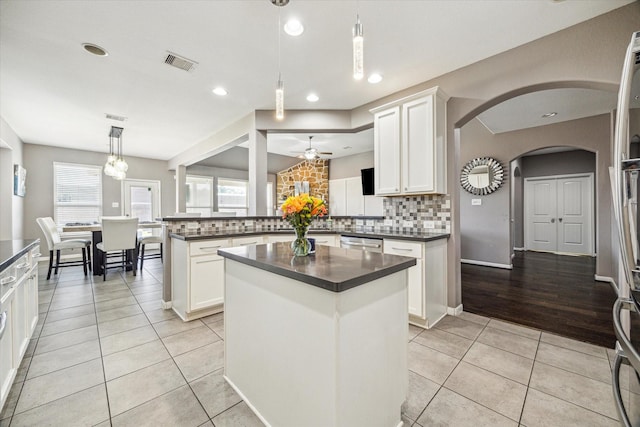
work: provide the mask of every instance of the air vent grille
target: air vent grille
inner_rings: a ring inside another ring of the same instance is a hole
[[[120,116],[113,114],[106,113],[105,115],[107,119],[109,119],[119,121],[125,121],[127,118],[123,116]]]
[[[195,69],[198,63],[196,62],[180,56],[176,54],[169,52],[165,59],[164,63],[186,71],[191,71]]]

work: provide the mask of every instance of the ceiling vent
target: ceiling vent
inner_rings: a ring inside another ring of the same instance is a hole
[[[196,68],[198,64],[197,62],[190,60],[186,58],[170,52],[169,52],[165,59],[164,63],[186,71],[191,71]]]
[[[125,121],[127,118],[123,116],[120,116],[112,114],[106,113],[105,115],[107,119],[109,119],[119,121]]]

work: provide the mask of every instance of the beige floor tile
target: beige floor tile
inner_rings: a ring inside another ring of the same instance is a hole
[[[495,319],[491,319],[487,326],[491,326],[490,327],[523,336],[530,339],[539,340],[541,333],[539,330],[533,329],[519,325]]]
[[[109,413],[104,383],[88,389],[87,389],[16,415],[14,417],[11,425],[16,427],[21,426],[70,426],[74,425],[78,426],[83,425],[89,426],[94,425],[109,419]]]
[[[94,325],[61,333],[45,337],[40,337],[35,348],[34,354],[39,354],[88,341],[98,338],[97,326]]]
[[[9,418],[13,415],[21,392],[24,384],[24,382],[14,382],[10,389],[3,407],[1,409],[0,415],[0,419],[5,419]]]
[[[98,326],[99,331],[101,337],[105,337],[111,335],[140,327],[150,325],[144,313],[132,316],[123,318],[107,322],[101,323]]]
[[[571,426],[582,426],[619,427],[619,423],[612,419],[536,390],[530,388],[527,394],[521,421],[522,425],[528,427]]]
[[[220,338],[210,329],[207,326],[203,325],[202,326],[183,332],[166,337],[162,339],[163,342],[170,354],[174,357],[178,355],[220,340]]]
[[[218,313],[201,318],[200,320],[206,324],[217,322],[224,319],[224,312],[219,312],[221,313]],[[412,327],[416,328],[415,326],[409,325],[410,330]],[[421,330],[423,329],[419,328],[417,328]]]
[[[491,426],[492,427],[517,427],[518,423],[445,388],[441,388],[434,399],[427,407],[423,413],[417,421],[421,426],[429,427],[434,426],[469,427]]]
[[[183,377],[173,361],[170,359],[107,382],[107,388],[110,407],[112,417],[113,417],[186,384]]]
[[[463,361],[454,370],[443,386],[458,394],[516,421],[518,421],[523,407],[527,388],[526,386],[470,364]]]
[[[88,304],[61,310],[49,311],[46,317],[47,322],[51,322],[66,319],[95,313],[95,308],[94,304]]]
[[[156,331],[161,338],[164,338],[174,334],[182,332],[202,326],[204,326],[202,322],[198,320],[187,322],[185,322],[178,318],[174,318],[166,321],[154,323],[153,326]]]
[[[112,335],[100,339],[101,343],[102,351],[103,356],[128,349],[132,347],[136,346],[156,340],[158,337],[154,329],[149,325]]]
[[[409,325],[408,336],[408,340],[410,341],[412,340],[421,333],[426,329],[424,329],[413,325]],[[216,323],[214,322],[206,322],[209,323]]]
[[[133,295],[129,289],[124,285],[124,289],[109,291],[111,292],[97,292],[94,296],[94,301],[97,303],[104,302],[116,299],[120,299],[129,297]]]
[[[220,321],[209,323],[206,325],[213,331],[220,337],[224,340],[224,320],[218,320]]]
[[[131,295],[129,288],[126,284],[122,282],[112,283],[106,286],[95,285],[93,288],[94,294],[98,299],[94,299],[95,302],[118,298],[122,298]],[[123,292],[123,295],[118,295],[117,292]],[[106,295],[106,298],[101,298],[99,297]]]
[[[528,384],[533,365],[533,360],[496,348],[477,342],[476,342],[465,355],[463,361],[492,372],[525,385]]]
[[[33,355],[36,348],[36,346],[38,342],[38,338],[32,338],[30,340],[26,350],[25,351],[24,357],[30,357]]]
[[[79,306],[88,304],[93,302],[93,297],[90,293],[88,295],[70,298],[67,296],[58,296],[54,295],[50,307],[51,310],[57,310]]]
[[[213,418],[213,422],[216,427],[234,427],[238,426],[249,427],[263,427],[264,425],[243,401],[219,415]]]
[[[223,370],[221,369],[204,376],[190,383],[191,387],[206,411],[210,418],[214,417],[219,414],[238,403],[242,400],[239,396],[227,382],[223,377]]]
[[[418,343],[456,358],[461,359],[474,342],[461,336],[453,334],[434,328],[427,330],[425,330],[413,340]]]
[[[477,341],[487,345],[517,354],[530,359],[534,359],[537,351],[539,341],[498,329],[491,327],[486,327],[478,338]]]
[[[41,335],[43,337],[85,327],[96,324],[96,315],[92,313],[80,316],[51,322],[45,321]]]
[[[594,379],[611,384],[611,372],[608,360],[588,355],[584,353],[559,347],[545,343],[540,343],[536,359],[537,361]]]
[[[122,307],[128,305],[132,305],[137,304],[136,298],[132,295],[127,297],[115,299],[99,302],[95,304],[96,310],[98,312],[109,310]]]
[[[483,316],[482,316],[468,312],[462,312],[458,317],[464,320],[480,324],[481,325],[486,326],[487,324],[490,320],[490,318]]]
[[[100,347],[97,339],[93,340],[45,353],[40,354],[33,356],[28,372],[27,379],[30,379],[85,362],[101,357]]]
[[[596,357],[603,358],[607,358],[607,349],[606,348],[583,342],[563,337],[542,331],[541,341],[550,344],[560,347],[584,353]]]
[[[450,316],[446,316],[434,327],[438,329],[473,340],[480,334],[484,326],[477,323],[464,320],[458,317]]]
[[[162,291],[157,291],[153,292],[143,293],[135,295],[136,300],[140,303],[142,302],[153,301],[157,300],[162,298]]]
[[[414,342],[410,342],[408,350],[408,366],[410,370],[438,384],[443,384],[446,379],[460,361],[457,359]]]
[[[31,363],[32,357],[33,356],[25,356],[22,360],[20,365],[17,371],[16,376],[14,379],[14,383],[23,382],[26,378],[27,373]]]
[[[415,421],[440,388],[441,387],[437,384],[409,370],[408,387],[407,398],[402,407],[402,413],[410,419]]]
[[[158,300],[147,301],[143,302],[139,302],[140,307],[146,312],[149,311],[160,309],[162,308],[162,302],[159,298]]]
[[[147,293],[157,292],[161,292],[163,287],[162,288],[162,284],[158,283],[156,284],[149,285],[143,286],[139,286],[131,287],[131,291],[134,296],[135,296]]]
[[[174,319],[178,317],[175,312],[171,309],[167,310],[160,308],[144,312],[151,323],[155,323],[167,320]]]
[[[97,314],[98,323],[102,323],[114,320],[139,314],[143,312],[141,308],[136,304],[134,305],[129,305],[121,307],[103,311],[99,311]]]
[[[24,385],[17,404],[15,413],[17,414],[88,388],[95,386],[104,382],[102,362],[99,358],[91,361],[60,370],[25,381]]]
[[[611,418],[618,419],[617,414],[610,385],[596,380],[561,369],[556,368],[536,361],[531,380],[530,387],[545,393],[591,410]]]
[[[112,421],[112,426],[141,426],[145,425],[154,426],[167,426],[196,427],[208,421],[209,418],[189,387],[186,385],[172,391],[114,417]]]
[[[174,360],[189,383],[190,382],[205,375],[224,367],[224,341],[218,341],[175,357]]]
[[[156,340],[138,346],[132,347],[126,350],[108,355],[103,358],[104,369],[107,381],[111,380],[157,363],[170,358],[169,354],[160,340]]]

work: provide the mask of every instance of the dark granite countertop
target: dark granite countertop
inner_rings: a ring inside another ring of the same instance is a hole
[[[15,240],[0,240],[0,274],[14,262],[30,250],[39,243],[39,239],[19,239]]]
[[[225,216],[205,217],[201,216],[187,217],[173,216],[156,218],[156,221],[170,222],[175,221],[189,221],[208,220],[206,221],[215,220],[237,220],[268,219],[282,219],[282,217],[277,215],[273,215],[271,216]],[[336,219],[383,219],[383,216],[366,216],[331,216],[331,218]]]
[[[416,265],[416,259],[394,255],[353,250],[342,248],[318,245],[315,253],[305,257],[294,257],[289,243],[284,242],[220,249],[217,253],[226,258],[311,285],[335,292],[341,292],[364,284]]]
[[[444,232],[430,232],[426,233],[410,232],[376,231],[368,231],[357,229],[310,229],[308,234],[329,234],[362,237],[403,240],[407,240],[423,242],[447,238],[449,237],[450,233]],[[269,234],[293,234],[293,229],[278,229],[276,230],[246,231],[224,232],[200,234],[190,233],[171,233],[170,237],[182,240],[189,241],[206,240],[220,238],[225,238]]]

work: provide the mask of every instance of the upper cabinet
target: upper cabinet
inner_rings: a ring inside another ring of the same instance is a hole
[[[436,87],[370,110],[374,115],[375,191],[377,195],[428,194],[446,194],[446,104],[448,97],[443,91]]]

